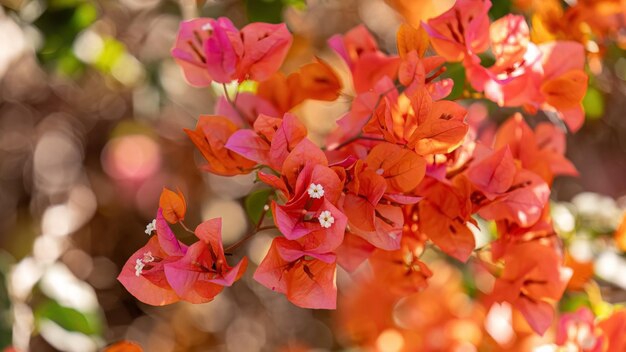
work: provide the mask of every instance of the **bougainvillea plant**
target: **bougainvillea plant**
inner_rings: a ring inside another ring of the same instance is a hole
[[[489,17],[490,1],[458,0],[450,10],[415,27],[404,23],[397,31],[397,54],[384,53],[364,25],[330,38],[327,42],[350,74],[349,82],[342,82],[335,68],[320,58],[288,74],[279,71],[293,40],[285,24],[252,23],[238,30],[228,18],[209,19],[201,18],[182,22],[172,53],[189,84],[200,88],[221,83],[225,88],[213,114],[200,116],[194,130],[184,130],[207,162],[201,170],[226,177],[251,173],[267,188],[269,196],[245,241],[260,231],[272,228],[279,232],[252,276],[259,284],[284,295],[296,306],[317,309],[336,309],[338,266],[351,273],[367,265],[375,282],[383,283],[389,294],[399,297],[426,289],[434,270],[421,258],[426,247],[433,247],[462,264],[473,258],[496,278],[489,300],[494,304],[505,302],[524,317],[534,332],[542,334],[554,323],[555,303],[559,301],[573,272],[565,266],[561,244],[553,229],[549,208],[550,187],[556,176],[578,174],[572,163],[564,157],[566,132],[577,132],[585,117],[581,102],[586,92],[585,49],[578,41],[554,40],[534,44],[525,16],[510,14],[493,21]],[[153,305],[165,305],[181,300],[193,303],[208,302],[242,276],[248,267],[246,258],[235,264],[228,256],[244,242],[223,248],[221,236],[221,219],[209,219],[190,231],[183,222],[187,207],[182,194],[165,189],[155,219],[145,231],[153,235],[146,245],[129,258],[118,279],[140,301]],[[292,110],[307,99],[333,101],[346,94],[343,86],[352,86],[351,104],[321,145],[308,138],[306,126]],[[490,133],[483,133],[470,107],[474,100],[488,100],[515,113]],[[475,236],[479,220],[493,222],[498,236],[477,248]],[[177,239],[169,226],[178,223],[194,234],[198,241],[188,246]],[[458,62],[465,70],[465,81],[453,80],[445,76],[446,64]],[[254,81],[256,88],[229,93],[226,84]],[[584,311],[564,318],[593,325]],[[463,85],[466,93],[454,100],[448,98],[456,85]],[[559,330],[558,341],[576,339],[566,327]],[[531,115],[543,116],[543,122],[530,124],[525,121]]]

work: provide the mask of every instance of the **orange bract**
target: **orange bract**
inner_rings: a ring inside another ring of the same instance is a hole
[[[229,137],[238,129],[236,125],[226,117],[219,116],[203,115],[199,119],[195,130],[184,129],[184,130],[202,154],[208,163],[204,168],[207,171],[221,175],[226,176],[249,173],[255,164],[253,161],[247,159],[236,153],[229,150],[224,147]]]
[[[398,192],[408,192],[414,189],[421,181],[425,174],[426,162],[423,158],[412,151],[390,143],[381,143],[372,149],[366,160],[369,168],[379,174],[385,179],[390,190]]]
[[[332,101],[337,99],[342,88],[339,78],[330,66],[323,60],[317,58],[317,61],[303,66],[297,71],[287,76],[279,72],[275,74],[267,80],[260,83],[258,87],[258,95],[271,103],[277,109],[279,113],[285,113],[305,100],[310,99],[328,101]]]
[[[184,219],[186,211],[186,203],[183,194],[179,189],[176,193],[164,187],[159,200],[159,206],[163,211],[163,215],[168,222],[172,224],[176,223]]]
[[[581,70],[571,70],[558,77],[548,81],[541,86],[541,92],[545,95],[547,103],[560,110],[565,110],[580,105],[587,89],[588,76]]]
[[[567,286],[568,290],[582,290],[587,283],[593,278],[594,274],[594,265],[592,261],[580,261],[571,256],[571,255],[568,251],[565,256],[565,266],[571,268],[573,272],[572,277],[569,282]]]
[[[415,50],[420,57],[423,57],[429,45],[429,38],[425,30],[420,25],[417,29],[407,24],[403,24],[398,28],[397,35],[397,42],[398,52],[401,58],[405,59],[409,52]]]
[[[402,239],[401,249],[391,251],[377,249],[370,258],[370,263],[374,274],[381,284],[388,288],[393,293],[402,296],[417,292],[427,287],[427,281],[433,274],[429,268],[419,258],[423,251],[423,244],[411,237],[406,237]]]
[[[481,191],[486,194],[497,194],[506,192],[512,185],[517,169],[508,146],[503,148],[477,163],[468,169],[467,174],[470,181]]]
[[[426,87],[417,82],[419,87],[409,96],[404,94],[398,95],[389,94],[382,98],[371,119],[363,129],[365,133],[380,134],[388,142],[403,145],[415,150],[419,155],[425,156],[431,154],[448,153],[459,147],[468,131],[468,126],[464,119],[467,112],[462,106],[455,102],[443,100],[439,101],[434,101]]]
[[[117,342],[110,345],[104,348],[105,349],[101,352],[142,352],[143,350],[140,345],[134,342],[123,340],[121,341]]]
[[[419,193],[425,197],[418,205],[419,213],[419,221],[418,225],[419,231],[430,239],[443,251],[449,255],[463,262],[467,260],[475,247],[475,240],[473,235],[466,225],[468,218],[468,204],[465,197],[461,191],[449,185],[428,178],[428,182],[419,187],[424,189],[424,193]]]
[[[626,252],[626,213],[623,217],[621,222],[618,228],[615,232],[614,235],[614,239],[618,247],[621,251]]]
[[[571,276],[571,269],[561,266],[558,254],[551,248],[535,241],[517,244],[508,250],[504,257],[505,266],[502,274],[497,280],[492,292],[498,301],[506,301],[510,303],[522,313],[535,332],[542,334],[548,329],[555,314],[553,304],[560,299]]]

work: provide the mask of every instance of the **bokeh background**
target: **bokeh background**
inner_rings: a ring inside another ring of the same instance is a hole
[[[211,112],[220,89],[195,89],[187,85],[169,53],[180,21],[185,18],[227,16],[239,27],[253,21],[286,22],[296,39],[283,69],[288,73],[317,55],[334,64],[346,83],[348,79],[336,57],[325,48],[326,38],[363,23],[374,33],[384,51],[395,52],[395,29],[405,19],[415,22],[446,9],[451,1],[315,0],[0,0],[0,312],[0,349],[8,346],[35,351],[94,351],[116,340],[127,339],[139,342],[148,351],[247,351],[348,350],[354,342],[341,331],[342,320],[333,313],[300,309],[251,280],[251,268],[243,279],[207,305],[178,304],[156,308],[138,303],[115,279],[127,257],[148,240],[143,228],[153,219],[162,187],[179,188],[187,197],[189,225],[210,217],[223,216],[225,243],[232,243],[247,232],[245,196],[256,187],[250,175],[226,179],[199,173],[201,161],[182,129],[193,128],[198,115]],[[603,298],[610,302],[626,301],[626,263],[622,254],[601,236],[613,236],[626,208],[626,154],[626,54],[620,43],[626,36],[623,26],[596,60],[585,105],[588,119],[579,134],[568,136],[568,156],[580,171],[580,177],[557,179],[553,194],[556,229],[573,239],[570,244],[579,257],[594,263]],[[333,103],[309,102],[298,108],[314,139],[320,140],[350,103],[348,97]],[[262,232],[241,252],[258,264],[273,234]],[[447,281],[462,286],[459,271],[440,268],[435,286]],[[516,3],[495,0],[494,17],[509,12]],[[349,290],[350,278],[340,271],[338,288]],[[393,351],[394,336],[386,335],[382,347]],[[506,111],[492,116],[494,122],[508,116]],[[350,87],[345,88],[344,97],[351,96]]]

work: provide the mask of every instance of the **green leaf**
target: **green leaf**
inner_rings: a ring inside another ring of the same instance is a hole
[[[75,28],[80,29],[84,29],[90,25],[96,20],[98,15],[97,10],[92,4],[86,3],[77,7],[71,20]]]
[[[588,297],[585,293],[581,292],[567,292],[563,297],[559,303],[559,311],[564,312],[574,312],[582,307],[590,307],[591,305]]]
[[[14,260],[10,254],[0,248],[0,325],[0,349],[10,346],[12,341],[12,327],[11,302],[9,296],[7,284],[8,280],[8,274],[14,263]]]
[[[587,93],[583,99],[583,105],[587,118],[591,120],[595,120],[600,118],[604,115],[605,109],[604,98],[601,92],[597,89],[593,87],[588,87]]]
[[[269,197],[272,193],[272,189],[261,189],[251,193],[251,194],[247,196],[244,202],[245,208],[248,215],[252,223],[256,225],[259,221],[263,212],[263,208],[268,202]]]
[[[250,22],[257,22],[278,23],[282,22],[282,15],[284,4],[282,0],[246,0],[245,2],[247,15]]]
[[[100,315],[94,312],[81,312],[72,308],[62,306],[55,301],[51,300],[44,302],[35,309],[35,319],[38,324],[42,321],[46,319],[54,322],[66,330],[78,332],[88,335],[98,335],[102,333],[102,327],[103,323]]]
[[[124,44],[112,37],[107,37],[109,38],[104,38],[104,44],[103,48],[98,57],[94,63],[94,66],[98,69],[104,72],[109,73],[117,61],[126,53],[126,49]]]
[[[306,9],[307,5],[305,0],[283,0],[283,3],[287,6],[293,7],[294,8],[298,10],[302,10]]]
[[[491,19],[495,20],[500,18],[508,14],[512,13],[512,2],[510,1],[493,1],[492,6],[489,11],[489,15]]]
[[[450,78],[454,81],[454,85],[450,95],[446,98],[452,100],[460,98],[463,92],[465,84],[466,76],[465,70],[463,66],[459,63],[451,63],[447,65],[447,69],[444,75],[445,78]]]

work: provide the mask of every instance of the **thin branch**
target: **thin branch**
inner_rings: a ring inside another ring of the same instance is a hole
[[[224,252],[231,252],[237,249],[255,235],[260,232],[266,230],[276,228],[275,226],[271,225],[272,226],[267,226],[255,228],[255,229],[238,241],[224,249]]]
[[[380,103],[386,95],[395,89],[397,89],[400,94],[402,91],[402,86],[395,85],[394,87],[387,90],[383,92],[379,95],[377,100],[374,106],[365,123],[366,125],[374,115]],[[374,139],[371,137],[365,137],[360,134],[347,140],[329,150],[337,150],[356,141],[360,139],[371,140],[378,140],[380,139]],[[323,147],[322,150],[328,150],[328,147]],[[380,141],[385,141],[381,138]]]
[[[180,223],[179,224],[188,232],[195,235],[195,232],[193,231],[185,225],[185,224],[182,220],[178,222]]]
[[[238,115],[245,124],[250,124],[250,122],[243,113],[237,106],[236,104],[236,100],[238,96],[238,89],[235,98],[234,102],[228,93],[228,91],[225,83],[222,83],[223,91],[224,91],[224,95],[226,99],[229,104]]]
[[[333,150],[337,150],[346,146],[358,140],[382,141],[386,139],[373,137],[364,136],[359,134],[360,135],[358,135],[347,140],[343,142],[337,146],[333,148]]]

